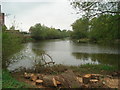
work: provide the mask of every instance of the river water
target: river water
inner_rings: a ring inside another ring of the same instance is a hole
[[[15,54],[11,57],[9,59],[8,70],[12,71],[17,70],[19,70],[21,68],[31,69],[32,68],[41,61],[41,53],[44,52],[48,54],[52,58],[55,63],[56,64],[73,65],[78,66],[76,65],[89,64],[104,64],[117,66],[119,61],[118,59],[120,55],[120,47],[117,45],[102,45],[86,43],[76,43],[67,39],[64,40],[58,39],[54,40],[46,40],[38,42],[29,42],[25,44],[24,43],[24,48],[19,52]],[[46,54],[45,58],[46,62],[49,62],[51,60]]]

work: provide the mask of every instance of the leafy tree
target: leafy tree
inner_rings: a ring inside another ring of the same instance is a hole
[[[106,1],[104,0],[100,2],[83,2],[79,0],[72,0],[71,3],[72,6],[76,9],[77,9],[77,14],[81,14],[79,13],[83,12],[83,16],[90,18],[91,17],[98,16],[104,14],[113,14],[111,15],[116,14],[120,14],[120,1],[118,2],[109,2],[109,0]]]
[[[2,27],[2,31],[8,30],[7,29],[7,28],[4,24]]]
[[[52,39],[63,38],[68,36],[66,31],[65,30],[61,31],[60,29],[56,29],[51,27],[51,28],[44,26],[46,25],[41,25],[40,23],[38,24],[37,24],[34,26],[30,27],[29,31],[31,32],[32,39],[33,38],[37,40],[46,39]]]
[[[77,20],[72,24],[72,27],[73,31],[72,38],[80,39],[81,38],[86,38],[87,37],[88,29],[88,19],[86,18],[81,18]]]

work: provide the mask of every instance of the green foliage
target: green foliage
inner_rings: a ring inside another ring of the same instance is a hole
[[[73,70],[73,72],[78,74],[78,73],[82,74],[93,73],[97,73],[102,74],[100,73],[105,74],[110,74],[110,72],[118,71],[118,67],[114,66],[112,66],[104,64],[86,64],[78,66],[68,66],[60,64],[57,64],[50,67],[47,67],[45,68],[47,72],[48,71],[47,73],[54,74],[60,74],[64,72],[66,72],[64,71],[71,69],[69,70]],[[51,72],[54,71],[56,72]],[[44,73],[46,73],[45,71]]]
[[[119,24],[118,26],[119,22],[119,19],[117,18],[120,18],[120,15],[113,15],[115,16],[111,15],[101,15],[100,17],[94,18],[91,20],[91,26],[89,36],[92,40],[97,40],[98,41],[102,40],[107,41],[111,40],[120,39],[120,33],[118,32],[119,30],[118,29],[120,26]]]
[[[71,36],[72,36],[72,38],[80,39],[81,38],[86,38],[87,37],[88,25],[88,19],[86,18],[81,18],[77,20],[72,24],[73,32]]]
[[[94,41],[99,42],[103,41],[107,42],[105,41],[111,42],[113,39],[113,41],[117,39],[120,39],[120,34],[119,30],[120,26],[119,18],[120,20],[120,15],[116,14],[118,15],[114,15],[107,14],[103,15],[98,16],[100,17],[95,17],[92,19],[88,21],[87,19],[83,18],[82,18],[78,20],[76,20],[75,24],[74,22],[72,26],[73,30],[71,37],[77,39],[84,38],[88,37],[87,38],[91,39],[91,41]]]
[[[111,72],[118,71],[118,67],[114,66],[107,65],[103,64],[83,64],[85,65],[75,66],[70,66],[70,67],[74,72],[78,72],[83,74],[84,73],[100,73],[101,75],[101,73],[105,74],[109,73],[108,74]]]
[[[11,30],[15,30],[15,26],[11,26],[10,29]]]
[[[4,24],[2,27],[2,31],[8,30],[7,29],[7,28]]]
[[[29,88],[30,86],[22,82],[20,82],[13,78],[7,70],[2,70],[2,88]]]
[[[53,39],[64,38],[68,36],[69,36],[69,35],[66,30],[61,31],[60,29],[50,28],[40,24],[36,24],[35,26],[30,27],[29,31],[31,32],[32,39],[33,38],[37,40],[48,39]]]
[[[3,68],[6,67],[6,61],[8,58],[9,57],[20,50],[22,47],[22,37],[21,37],[17,34],[4,31],[2,33],[2,60],[3,58],[2,63],[3,61],[2,65],[3,63]]]

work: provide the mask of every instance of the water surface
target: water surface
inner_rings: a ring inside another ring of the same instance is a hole
[[[41,52],[44,52],[51,56],[53,60],[54,60],[56,64],[73,65],[78,66],[76,65],[89,64],[105,64],[117,66],[119,60],[118,60],[120,53],[120,49],[118,45],[102,45],[86,43],[75,43],[67,39],[65,40],[55,39],[57,40],[47,40],[36,42],[31,42],[24,44],[24,48],[19,52],[15,54],[9,59],[10,63],[8,65],[8,69],[11,71],[18,70],[20,68],[27,68],[25,69],[33,68],[36,64],[41,63]],[[45,59],[48,63],[50,60],[51,59],[47,56],[45,56]]]

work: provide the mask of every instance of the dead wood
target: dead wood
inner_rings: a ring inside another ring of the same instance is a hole
[[[83,82],[84,84],[88,84],[89,83],[91,78],[91,74],[87,74],[83,76]]]
[[[31,73],[29,73],[29,74],[25,72],[24,74],[24,78],[29,79],[31,78]]]
[[[51,87],[56,87],[57,86],[55,78],[52,76],[44,76],[43,79],[43,85]]]
[[[32,81],[36,81],[37,80],[37,76],[35,74],[31,74],[30,80]]]
[[[55,77],[55,80],[60,82],[63,87],[70,88],[77,88],[81,87],[81,84],[77,79],[74,73],[72,72],[74,71],[69,70],[64,73],[60,75]]]
[[[42,85],[43,84],[43,80],[37,80],[35,81],[36,85]]]

